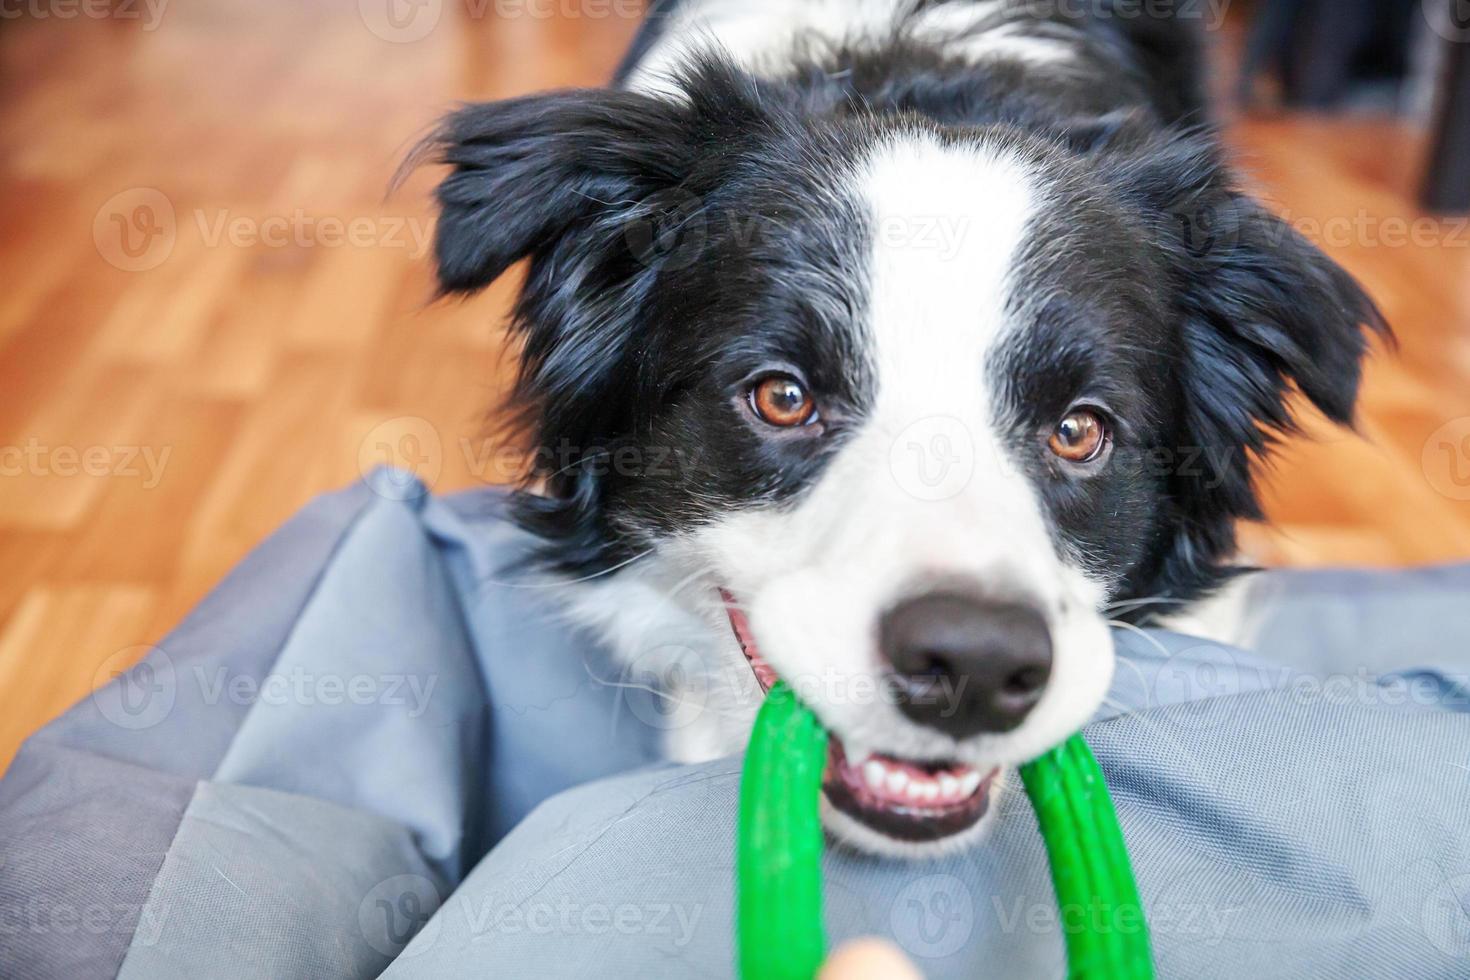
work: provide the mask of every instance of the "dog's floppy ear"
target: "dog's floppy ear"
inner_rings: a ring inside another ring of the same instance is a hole
[[[573,90],[468,106],[449,116],[428,144],[427,152],[452,168],[437,190],[440,215],[436,229],[435,250],[440,288],[444,293],[469,292],[484,287],[518,259],[545,251],[570,229],[584,222],[615,220],[661,188],[677,185],[688,171],[692,149],[686,108],[631,92],[604,90]]]
[[[1148,194],[1159,220],[1157,240],[1175,277],[1170,289],[1180,336],[1182,402],[1175,449],[1200,461],[1170,474],[1178,530],[1160,575],[1147,588],[1185,593],[1213,585],[1235,546],[1235,520],[1261,517],[1251,467],[1270,450],[1277,436],[1294,430],[1290,400],[1293,387],[1334,423],[1352,425],[1363,357],[1372,334],[1389,331],[1374,303],[1353,278],[1288,225],[1237,189],[1212,140],[1197,134],[1154,145],[1134,158],[1123,179],[1133,192]]]
[[[561,545],[556,561],[589,565],[608,556],[601,516],[607,458],[635,425],[636,385],[647,382],[645,338],[651,328],[645,307],[665,272],[699,253],[703,241],[669,252],[662,231],[696,224],[731,160],[776,118],[750,77],[714,58],[689,64],[675,80],[687,98],[664,98],[618,90],[571,90],[466,107],[450,116],[416,156],[449,165],[437,194],[440,211],[434,246],[441,294],[464,294],[484,287],[520,258],[530,258],[529,268],[511,319],[521,346],[519,375],[503,423],[529,437],[532,465],[526,480],[546,495],[520,494],[516,512],[523,522]]]
[[[530,257],[530,266],[512,316],[512,328],[522,342],[517,383],[499,418],[502,427],[527,436],[532,463],[524,478],[529,486],[540,482],[547,495],[517,494],[513,511],[520,521],[557,547],[546,556],[558,562],[594,562],[604,557],[606,538],[601,525],[602,480],[584,462],[608,451],[622,424],[617,408],[630,401],[621,392],[629,383],[628,355],[640,327],[630,297],[645,289],[657,271],[630,249],[628,229],[658,205],[660,192],[681,186],[697,144],[691,137],[689,108],[626,91],[572,90],[465,107],[450,116],[420,152],[451,168],[439,187],[435,250],[440,294],[463,294],[482,289],[519,259]]]

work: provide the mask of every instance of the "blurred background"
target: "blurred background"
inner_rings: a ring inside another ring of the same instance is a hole
[[[515,276],[469,302],[430,304],[431,170],[387,193],[405,151],[456,100],[500,98],[551,87],[604,83],[639,24],[641,0],[0,0],[0,519],[0,771],[25,735],[142,655],[243,555],[308,500],[386,462],[413,470],[439,493],[506,480],[519,469],[518,454],[487,437],[486,416],[509,378],[502,328]],[[1418,564],[1470,558],[1470,20],[1470,0],[1173,0],[1208,29],[1230,142],[1256,193],[1365,283],[1397,331],[1401,348],[1377,354],[1366,373],[1359,435],[1334,431],[1313,419],[1265,474],[1273,528],[1247,528],[1247,552],[1267,565]]]

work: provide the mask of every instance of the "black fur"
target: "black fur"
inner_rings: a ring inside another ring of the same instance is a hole
[[[1053,18],[1038,28],[1078,45],[1067,71],[960,62],[901,35],[879,48],[814,54],[779,79],[759,81],[713,59],[692,66],[680,83],[689,100],[680,104],[617,89],[562,92],[464,108],[450,118],[432,143],[450,171],[440,188],[436,256],[444,292],[476,291],[522,257],[531,261],[513,320],[525,353],[515,397],[546,493],[520,495],[519,516],[549,542],[548,559],[564,571],[593,574],[635,555],[660,537],[733,508],[773,503],[808,486],[865,412],[871,385],[863,338],[865,214],[839,194],[842,168],[887,134],[924,129],[943,139],[1004,141],[1047,176],[1048,205],[1020,266],[1028,295],[1051,299],[1014,312],[1031,326],[991,369],[1005,396],[1001,423],[1024,450],[1082,393],[1103,402],[1119,419],[1114,457],[1105,471],[1080,477],[1036,459],[1032,475],[1054,515],[1059,544],[1116,584],[1118,596],[1194,596],[1220,582],[1239,519],[1258,517],[1251,466],[1291,424],[1286,401],[1294,386],[1335,422],[1350,423],[1367,328],[1384,329],[1373,304],[1343,271],[1240,192],[1202,115],[1197,46],[1187,25],[1154,19]],[[774,363],[804,374],[824,407],[820,425],[800,435],[759,431],[739,404],[752,371]]]
[[[690,74],[691,104],[677,108],[645,96],[615,91],[569,92],[468,108],[452,116],[436,140],[453,171],[440,187],[441,221],[435,244],[444,291],[469,292],[485,285],[522,255],[532,260],[513,318],[525,348],[515,397],[550,495],[519,497],[520,518],[556,545],[549,556],[563,570],[590,573],[628,557],[654,533],[675,529],[714,508],[779,497],[804,485],[829,449],[773,445],[739,420],[730,403],[755,363],[808,363],[833,402],[861,400],[859,353],[845,328],[856,316],[858,214],[833,213],[819,192],[872,127],[870,120],[805,120],[748,77],[712,62]]]
[[[1007,390],[1018,440],[1051,423],[1081,394],[1114,410],[1117,444],[1106,471],[1082,480],[1035,474],[1052,505],[1062,543],[1099,576],[1116,582],[1119,597],[1192,598],[1208,591],[1228,576],[1238,520],[1261,517],[1253,482],[1253,468],[1294,425],[1287,400],[1296,389],[1331,420],[1350,426],[1368,336],[1364,330],[1387,331],[1375,306],[1346,273],[1238,189],[1212,133],[1203,129],[1174,130],[1133,115],[1095,147],[1055,163],[1054,203],[1043,220],[1057,225],[1033,233],[1030,252],[1018,262],[1033,294],[1067,298],[1022,314],[1034,324],[993,367],[997,386]],[[1162,601],[1127,614],[1139,619],[1171,608]]]

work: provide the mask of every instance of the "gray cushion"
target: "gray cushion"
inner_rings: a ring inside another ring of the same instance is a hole
[[[503,520],[503,497],[492,489],[438,500],[390,472],[311,506],[257,551],[136,670],[85,701],[30,741],[0,785],[0,977],[353,977],[612,976],[730,975],[733,823],[739,759],[685,767],[658,762],[659,719],[643,692],[626,688],[594,638],[568,630],[547,594],[514,574],[527,541]],[[1409,572],[1268,573],[1253,587],[1251,651],[1157,631],[1116,633],[1120,664],[1108,699],[1086,732],[1109,778],[1132,852],[1162,976],[1465,976],[1470,963],[1470,709],[1466,696],[1470,566]],[[874,932],[895,938],[931,976],[1062,975],[1062,937],[1039,839],[1024,796],[1017,791],[987,846],[929,864],[882,862],[835,850],[827,856],[827,921],[833,939]],[[96,908],[86,927],[67,928],[71,911]]]

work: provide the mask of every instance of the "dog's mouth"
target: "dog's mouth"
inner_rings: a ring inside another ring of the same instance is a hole
[[[928,842],[948,837],[975,826],[988,810],[990,787],[998,769],[983,775],[976,769],[956,762],[922,762],[903,760],[877,753],[868,753],[859,761],[848,760],[842,741],[832,736],[823,787],[826,797],[833,807],[874,830],[903,841]]]
[[[866,750],[850,753],[836,734],[829,734],[829,759],[823,779],[823,791],[832,807],[873,831],[898,840],[919,843],[947,838],[975,826],[985,815],[989,806],[990,790],[999,769],[984,772],[954,760],[911,760]],[[778,675],[761,656],[745,616],[728,593],[722,590],[733,631],[762,691],[769,691]]]

